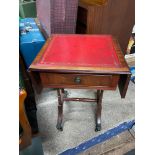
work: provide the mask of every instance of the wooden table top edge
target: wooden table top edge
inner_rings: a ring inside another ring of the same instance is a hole
[[[32,63],[29,68],[29,71],[45,71],[56,72],[54,71],[61,72],[81,72],[96,73],[110,73],[110,72],[114,73],[114,72],[119,74],[123,74],[125,73],[130,74],[130,71],[128,66],[125,60],[124,55],[121,50],[120,46],[116,38],[112,36],[113,40],[114,47],[116,51],[117,55],[118,58],[120,63],[120,67],[119,68],[101,67],[87,67],[79,66],[81,67],[73,66],[53,66],[41,65],[37,64],[40,59],[41,59],[44,52],[48,46],[48,45],[53,38],[53,36],[60,35],[62,35],[60,34],[55,34],[50,37],[49,37],[39,53],[38,54]],[[68,34],[69,35],[74,35],[72,34]],[[67,34],[61,34],[64,35],[66,35]]]
[[[112,68],[109,69],[109,67],[107,70],[103,69],[105,70],[98,69],[90,70],[93,68],[89,68],[85,69],[82,67],[82,69],[72,68],[74,67],[70,68],[69,67],[65,68],[62,68],[62,67],[58,69],[58,67],[53,68],[49,67],[33,67],[33,65],[31,65],[29,69],[29,71],[33,71],[31,72],[35,71],[44,72],[59,73],[74,73],[83,74],[83,73],[87,74],[85,73],[90,74],[131,74],[130,70],[126,69],[128,68],[124,68],[122,69],[121,67],[121,70],[116,70]]]

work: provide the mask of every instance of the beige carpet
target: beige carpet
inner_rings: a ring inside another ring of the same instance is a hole
[[[83,142],[104,132],[114,127],[115,127],[123,122],[134,119],[135,99],[135,92],[134,83],[130,82],[128,91],[125,99],[121,99],[118,89],[115,91],[105,91],[103,96],[102,123],[102,129],[99,133],[94,131],[95,127],[95,111],[96,103],[70,102],[65,102],[64,107],[64,127],[62,133],[56,129],[57,113],[57,95],[56,90],[50,89],[44,89],[40,95],[36,95],[37,107],[37,114],[39,127],[42,139],[43,148],[44,152],[44,155],[55,155],[64,151],[68,149],[76,146]],[[69,97],[87,97],[94,98],[96,90],[84,90],[68,89]]]

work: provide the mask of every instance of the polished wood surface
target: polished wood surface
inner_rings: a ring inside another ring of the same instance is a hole
[[[125,98],[125,97],[127,90],[128,86],[131,76],[131,74],[123,74],[125,75],[120,75],[120,77],[118,85],[121,97],[121,98]]]
[[[132,31],[133,27],[135,23],[135,0],[108,0],[99,5],[98,2],[94,1],[84,0],[80,0],[79,3],[77,19],[77,28],[76,33],[93,34],[110,34],[114,36],[117,38],[124,54],[126,53],[127,47]]]
[[[96,116],[96,126],[95,131],[100,131],[101,129],[101,117],[102,105],[103,91],[104,90],[97,90],[97,103]]]
[[[87,7],[87,5],[92,6],[96,5],[97,6],[101,6],[106,4],[108,0],[80,0],[79,3],[81,4],[85,4]]]
[[[94,103],[96,102],[97,103],[96,108],[96,120],[95,118],[96,123],[95,130],[96,132],[101,130],[101,116],[102,106],[103,90],[97,90],[97,97],[95,99],[85,98],[68,98],[65,94],[65,92],[63,88],[59,89],[57,89],[58,99],[58,116],[56,128],[61,131],[63,131],[63,107],[64,101],[74,101],[89,102],[94,102]]]
[[[25,148],[31,144],[31,128],[28,121],[25,111],[24,101],[27,95],[26,91],[23,89],[22,88],[19,92],[19,120],[23,130],[23,133],[21,137],[20,136],[19,145],[20,150]]]
[[[57,88],[87,88],[91,89],[94,88],[111,90],[116,89],[117,84],[119,79],[119,75],[99,75],[81,74],[61,74],[51,73],[47,73],[43,72],[45,73],[40,73],[40,75],[43,86],[48,87],[52,87],[50,86]]]

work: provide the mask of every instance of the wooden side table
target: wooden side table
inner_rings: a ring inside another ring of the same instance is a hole
[[[58,111],[57,130],[63,130],[63,101],[76,101],[93,102],[97,102],[96,121],[96,131],[101,130],[101,116],[102,102],[103,90],[115,90],[118,84],[120,92],[122,98],[126,97],[125,96],[130,78],[130,72],[126,62],[125,61],[124,56],[120,49],[119,45],[115,38],[110,35],[75,35],[55,34],[48,39],[46,43],[29,68],[29,72],[34,85],[39,93],[42,87],[58,88],[57,92],[58,94]],[[64,88],[87,89],[97,89],[97,99],[81,98],[69,98],[65,97],[64,92]]]

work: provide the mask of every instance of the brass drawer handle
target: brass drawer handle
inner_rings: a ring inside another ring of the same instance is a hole
[[[82,81],[81,80],[80,77],[75,77],[74,82],[78,84]]]

